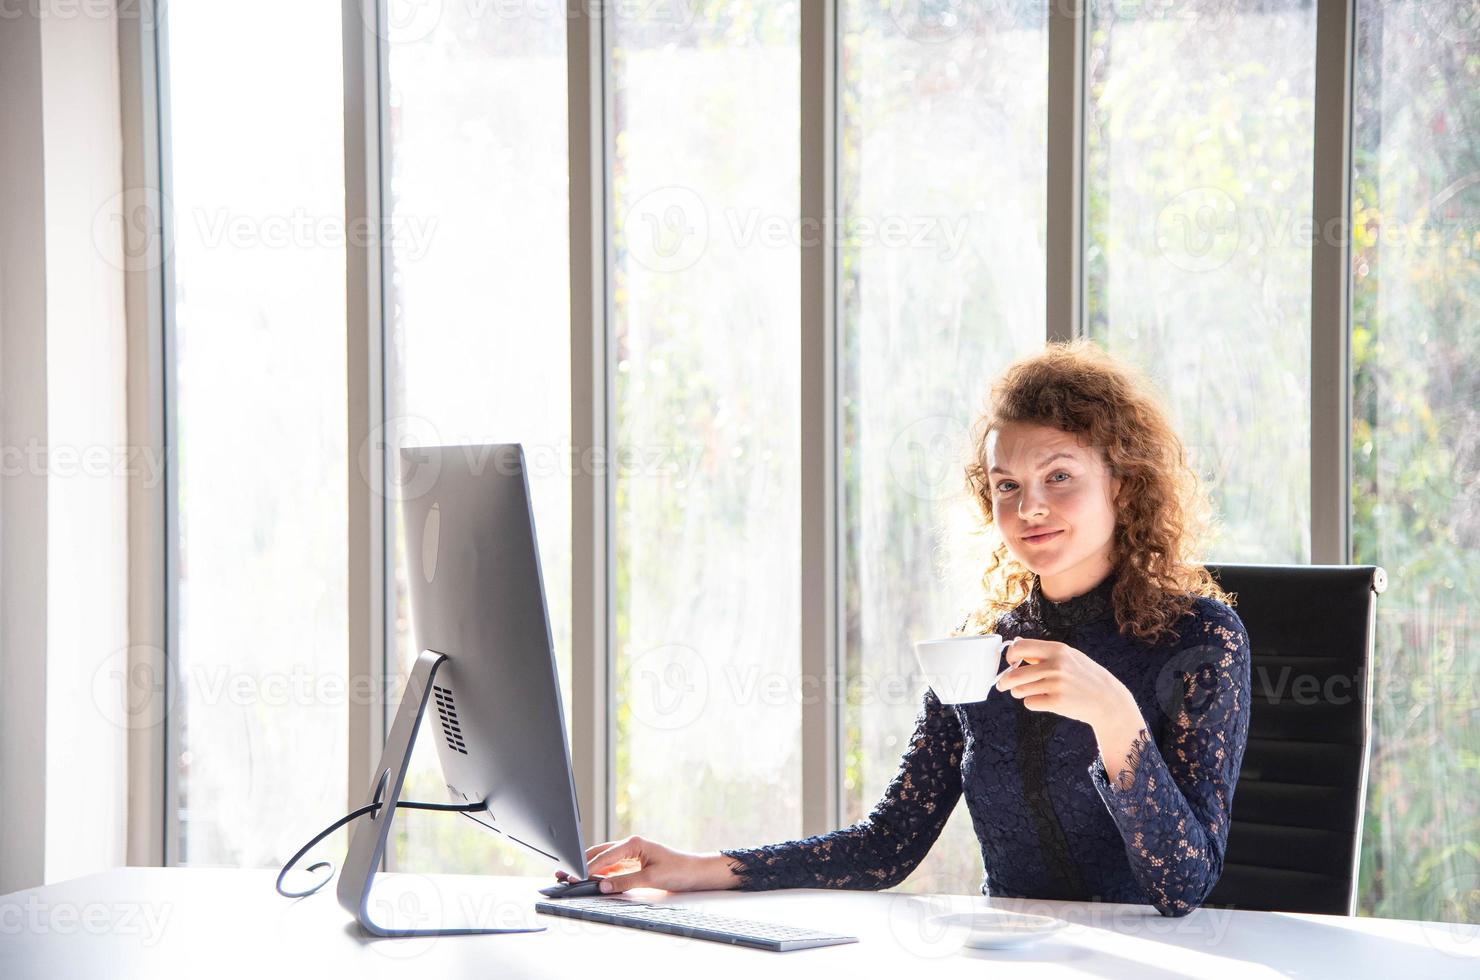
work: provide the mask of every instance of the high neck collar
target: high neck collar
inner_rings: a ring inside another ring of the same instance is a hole
[[[1113,569],[1102,581],[1088,591],[1060,602],[1049,600],[1042,594],[1040,578],[1035,574],[1026,609],[1027,617],[1039,623],[1049,632],[1058,632],[1077,627],[1102,618],[1113,613],[1112,593],[1117,576]]]

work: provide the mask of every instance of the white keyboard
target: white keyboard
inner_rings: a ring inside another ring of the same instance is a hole
[[[684,906],[668,904],[654,905],[626,899],[606,897],[586,897],[536,902],[537,912],[614,925],[625,926],[711,941],[724,942],[773,951],[787,951],[856,942],[856,937],[834,934],[808,929],[703,913]]]

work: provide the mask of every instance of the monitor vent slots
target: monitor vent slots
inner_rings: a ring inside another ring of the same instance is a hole
[[[433,690],[444,735],[450,748],[462,754],[468,754],[459,723],[455,704],[452,692],[448,689],[434,684]]]

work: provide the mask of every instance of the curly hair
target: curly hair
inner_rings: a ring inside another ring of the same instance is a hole
[[[1175,637],[1174,623],[1191,610],[1195,596],[1207,596],[1232,605],[1233,599],[1192,556],[1214,524],[1204,487],[1185,459],[1183,443],[1169,422],[1149,379],[1090,341],[1049,342],[1044,351],[1013,363],[990,389],[984,410],[973,427],[965,480],[989,530],[995,526],[986,452],[987,437],[995,428],[1010,422],[1046,425],[1074,434],[1103,453],[1111,474],[1120,479],[1110,559],[1118,576],[1111,597],[1120,633],[1154,644],[1162,636]],[[999,537],[981,579],[986,601],[970,618],[985,632],[995,631],[999,618],[1028,598],[1036,575],[1012,557]]]

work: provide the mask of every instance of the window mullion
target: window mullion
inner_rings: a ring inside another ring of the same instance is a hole
[[[589,843],[609,840],[614,825],[612,697],[615,612],[612,591],[614,469],[599,462],[612,459],[608,451],[613,442],[608,231],[611,226],[606,123],[610,117],[606,67],[606,36],[603,5],[581,0],[568,0],[566,57],[568,101],[571,409],[571,440],[575,460],[597,461],[596,465],[572,467],[572,762],[585,839]]]
[[[1344,564],[1350,561],[1350,371],[1349,358],[1352,87],[1355,0],[1318,0],[1316,19],[1316,47],[1312,200],[1313,238],[1311,258],[1311,362],[1310,553],[1313,564]]]
[[[804,834],[822,833],[841,824],[841,716],[838,679],[840,630],[838,431],[837,337],[835,236],[831,232],[837,203],[836,60],[838,21],[836,0],[801,4],[800,17],[800,250],[800,579],[802,703],[802,818]]]
[[[367,229],[367,234],[346,236],[346,379],[347,401],[347,668],[351,693],[368,689],[380,696],[348,698],[347,800],[351,808],[363,802],[384,743],[388,668],[386,652],[386,547],[384,301],[383,252],[379,240],[384,202],[382,193],[384,73],[383,33],[371,26],[384,23],[384,0],[344,0],[342,10],[345,227]]]
[[[1084,126],[1084,79],[1088,10],[1084,0],[1049,0],[1048,11],[1047,169],[1046,270],[1046,340],[1070,340],[1084,333]]]
[[[124,183],[126,213],[144,213],[150,222],[146,253],[124,270],[128,343],[128,446],[166,464],[164,480],[150,480],[146,466],[129,479],[129,631],[128,676],[153,679],[150,698],[158,699],[162,723],[131,725],[128,740],[127,863],[137,866],[166,866],[173,858],[177,827],[171,762],[180,714],[161,710],[175,692],[168,659],[177,651],[173,572],[178,543],[169,496],[176,477],[168,450],[173,400],[169,382],[173,365],[168,326],[172,304],[168,285],[172,274],[163,207],[168,198],[161,136],[165,115],[162,19],[120,18],[120,69]]]

